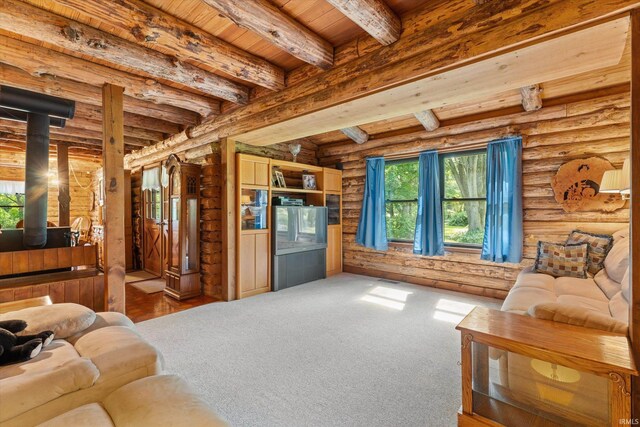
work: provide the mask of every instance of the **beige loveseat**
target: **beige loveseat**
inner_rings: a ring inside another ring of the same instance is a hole
[[[0,319],[25,319],[29,325],[28,333],[41,329],[53,329],[57,338],[36,357],[30,361],[0,367],[0,425],[26,427],[36,425],[85,404],[101,401],[117,389],[136,380],[160,373],[163,367],[162,357],[155,348],[138,335],[132,322],[124,315],[117,313],[97,313],[76,304],[56,304],[48,306],[33,307],[0,315]]]
[[[104,427],[145,426],[199,427],[221,427],[227,424],[221,420],[209,409],[205,403],[194,394],[180,377],[173,375],[158,375],[137,380],[116,390],[99,403],[92,403],[81,406],[56,417],[40,425],[40,427],[64,427],[81,426]]]
[[[629,258],[629,250],[628,229],[615,232],[613,246],[604,261],[604,268],[592,278],[583,279],[567,277],[555,278],[549,275],[534,272],[532,267],[521,272],[505,300],[501,310],[582,326],[622,333],[627,333],[629,306],[629,278],[628,274]]]
[[[548,320],[617,333],[626,334],[628,329],[629,295],[629,249],[628,230],[622,230],[614,234],[614,243],[604,262],[604,268],[592,278],[583,279],[564,277],[555,278],[550,275],[535,273],[531,267],[521,272],[503,304],[502,310]],[[491,349],[491,358],[498,363],[498,378],[492,378],[514,399],[526,407],[533,407],[548,413],[560,413],[571,418],[583,417],[607,423],[608,405],[607,394],[608,379],[556,366],[517,354]],[[545,327],[545,322],[541,322],[540,327]]]

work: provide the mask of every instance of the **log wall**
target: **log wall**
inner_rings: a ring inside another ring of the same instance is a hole
[[[322,146],[319,155],[321,164],[326,165],[342,162],[344,166],[343,179],[343,219],[344,271],[358,273],[495,297],[503,298],[513,284],[518,273],[524,266],[532,264],[536,254],[536,245],[539,240],[564,241],[571,230],[578,228],[590,231],[611,233],[629,224],[629,207],[611,213],[595,212],[565,213],[555,201],[550,183],[558,168],[568,160],[598,156],[606,158],[619,168],[629,153],[630,114],[628,89],[619,93],[599,94],[557,102],[536,112],[510,114],[463,123],[446,125],[431,133],[418,132],[414,135],[398,135],[372,140],[362,145],[346,142]],[[510,134],[523,135],[524,259],[521,264],[498,264],[480,260],[478,253],[451,253],[438,257],[425,257],[412,254],[411,244],[391,244],[387,252],[374,251],[355,244],[355,235],[362,201],[366,156],[417,152],[428,149],[457,147],[463,150],[471,144],[495,139]]]
[[[100,167],[98,163],[77,158],[71,158],[69,162],[70,166],[69,181],[71,201],[70,210],[70,217],[72,222],[77,216],[85,216],[91,218],[94,200],[93,195],[93,180],[94,172]],[[24,152],[18,152],[0,151],[0,180],[11,180],[24,181]],[[58,189],[54,181],[57,177],[57,162],[54,154],[49,159],[49,170],[50,174],[48,200],[47,220],[58,225]]]

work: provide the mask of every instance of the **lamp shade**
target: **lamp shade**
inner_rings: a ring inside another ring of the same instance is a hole
[[[630,160],[628,157],[624,162],[622,170],[622,184],[621,193],[624,194],[630,194],[631,169],[630,164]]]
[[[601,193],[619,193],[623,188],[623,172],[619,168],[614,170],[609,170],[604,172],[599,191]]]

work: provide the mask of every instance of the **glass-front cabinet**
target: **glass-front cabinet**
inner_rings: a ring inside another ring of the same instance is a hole
[[[169,252],[166,274],[167,285],[164,292],[170,296],[181,300],[201,294],[201,287],[199,277],[199,250],[200,220],[199,216],[200,196],[200,166],[181,162],[176,155],[171,155],[165,165],[169,179],[169,192],[168,244]]]

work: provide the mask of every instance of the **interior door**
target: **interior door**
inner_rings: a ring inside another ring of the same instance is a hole
[[[163,246],[162,215],[162,198],[160,189],[150,189],[144,191],[144,205],[143,248],[144,253],[143,260],[144,270],[157,276],[161,276],[164,262],[163,257],[164,250]]]

